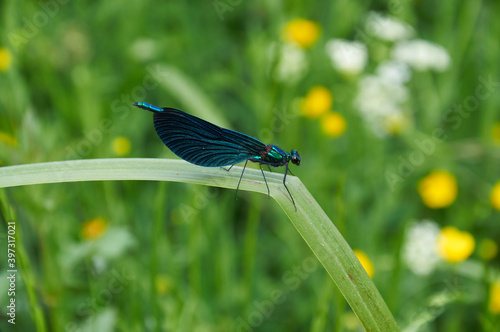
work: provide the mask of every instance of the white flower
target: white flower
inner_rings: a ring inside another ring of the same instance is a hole
[[[364,68],[367,62],[368,55],[366,46],[359,42],[351,42],[339,39],[332,39],[326,43],[325,49],[331,60],[334,68],[343,73],[353,75],[359,74]]]
[[[355,99],[355,106],[359,111],[366,123],[370,126],[374,133],[380,136],[384,136],[387,134],[395,134],[399,132],[407,126],[410,119],[408,115],[404,113],[404,109],[403,105],[407,100],[409,94],[405,84],[411,77],[411,72],[409,68],[406,64],[395,61],[385,61],[378,66],[375,71],[375,75],[365,75],[360,79],[358,94]]]
[[[397,84],[402,84],[408,82],[411,77],[411,71],[409,67],[404,63],[392,60],[391,60],[380,63],[376,70],[376,74],[383,80],[390,84],[392,83]]]
[[[360,88],[359,93],[356,99],[356,103],[361,112],[369,116],[372,115],[386,115],[395,113],[400,109],[399,104],[407,100],[408,93],[405,86],[397,83],[389,82],[377,75],[367,75],[362,78],[360,82]]]
[[[422,220],[422,221],[414,223],[408,230],[405,237],[405,241],[402,252],[402,257],[406,264],[412,272],[418,275],[424,276],[428,275],[432,272],[439,261],[439,257],[437,253],[437,239],[440,230],[437,224],[430,220]]]
[[[433,69],[439,71],[444,71],[450,66],[450,57],[446,50],[442,46],[423,40],[412,40],[410,41],[404,41],[396,44],[392,51],[392,58],[398,61],[405,63],[414,68],[421,71],[429,69]]]
[[[366,23],[366,28],[367,32],[376,36],[383,40],[392,41],[396,41],[406,39],[413,35],[413,28],[409,25],[395,18],[381,15],[375,12],[371,12],[368,17]]]
[[[127,250],[128,250],[136,245],[136,241],[135,239],[128,229],[121,227],[109,227],[105,233],[100,237],[94,240],[77,242],[74,243],[70,242],[64,245],[66,249],[60,254],[59,261],[62,268],[69,271],[82,262],[85,258],[90,256],[92,257],[95,269],[99,272],[105,269],[108,263],[120,256],[126,254]]]
[[[389,133],[394,133],[401,130],[407,122],[407,118],[402,112],[402,104],[408,99],[408,92],[406,87],[399,81],[392,81],[392,78],[386,74],[386,76],[374,75],[367,75],[362,77],[360,81],[358,94],[355,99],[355,107],[357,108],[367,124],[371,127],[376,135],[383,136]]]
[[[271,62],[273,62],[276,57],[276,53],[279,48],[279,61],[275,69],[275,77],[278,81],[285,82],[295,82],[302,78],[307,70],[308,64],[304,51],[297,45],[287,43],[285,44],[273,44],[270,49],[269,56]]]

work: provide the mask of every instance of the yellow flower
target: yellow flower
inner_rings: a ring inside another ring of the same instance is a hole
[[[173,282],[172,281],[168,276],[162,275],[157,275],[155,279],[155,287],[157,292],[161,294],[165,294],[171,290]]]
[[[395,115],[390,115],[385,118],[384,121],[383,125],[384,129],[388,134],[393,135],[398,135],[403,132],[403,131],[407,126],[408,128],[408,119],[404,116],[400,114],[393,114]]]
[[[490,291],[490,296],[488,308],[491,313],[496,314],[500,314],[500,280],[496,280],[492,285]]]
[[[17,139],[10,134],[5,132],[0,132],[0,142],[2,142],[6,144],[7,145],[12,146],[14,147],[18,145],[18,143]]]
[[[318,118],[323,114],[330,110],[332,106],[333,102],[333,98],[330,92],[326,87],[320,86],[315,86],[310,89],[305,97],[301,101],[300,105],[302,114],[308,117],[313,119]]]
[[[431,208],[442,208],[451,205],[456,199],[458,188],[456,178],[449,172],[442,170],[436,170],[432,172],[418,183],[418,191],[424,204]]]
[[[107,222],[104,218],[100,217],[98,217],[91,220],[85,221],[82,226],[82,236],[86,239],[95,239],[103,235],[105,231],[107,228]]]
[[[494,258],[497,255],[498,251],[498,247],[497,243],[490,239],[483,239],[480,243],[478,248],[479,256],[484,260],[490,260]]]
[[[131,147],[131,143],[126,137],[120,136],[114,139],[112,143],[112,147],[115,154],[119,156],[124,156],[130,153]]]
[[[500,122],[496,122],[493,126],[491,130],[491,134],[493,142],[499,145],[500,145]]]
[[[10,66],[12,62],[12,57],[10,52],[5,48],[0,48],[0,71],[6,71]]]
[[[363,251],[359,250],[353,250],[356,256],[365,270],[371,279],[373,276],[374,272],[374,268],[372,263],[368,257]]]
[[[287,23],[284,30],[285,38],[288,41],[293,42],[297,44],[303,48],[307,48],[313,45],[317,40],[319,36],[320,32],[320,27],[316,22],[304,19],[298,18]]]
[[[474,249],[475,245],[475,241],[472,235],[467,232],[463,232],[452,226],[448,226],[443,228],[438,236],[437,243],[437,250],[439,255],[445,260],[449,262],[455,263],[463,261],[467,259],[472,253]]]
[[[491,203],[495,209],[500,210],[500,181],[498,181],[494,186],[491,191],[490,195],[490,199]]]
[[[337,137],[341,135],[345,132],[346,128],[346,122],[344,117],[339,113],[335,112],[331,112],[324,115],[321,119],[321,126],[324,133],[329,136],[333,137]]]

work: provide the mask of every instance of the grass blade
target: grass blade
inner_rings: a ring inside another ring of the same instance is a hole
[[[283,174],[266,172],[266,177],[273,198],[277,201],[308,245],[334,281],[367,331],[395,331],[399,330],[393,317],[372,281],[368,276],[347,243],[332,222],[297,177],[287,176],[287,184],[295,200],[297,210],[296,212],[282,183]],[[230,172],[217,168],[206,168],[193,165],[180,160],[152,159],[134,159],[103,159],[64,161],[5,167],[0,168],[0,188],[34,184],[86,181],[113,180],[140,180],[186,182],[235,189],[242,171],[241,167],[233,167]],[[260,170],[247,168],[239,189],[268,194]]]

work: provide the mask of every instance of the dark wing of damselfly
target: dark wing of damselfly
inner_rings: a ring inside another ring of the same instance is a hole
[[[159,112],[154,112],[154,125],[157,133],[165,145],[179,157],[189,162],[200,166],[211,167],[219,167],[237,164],[250,158],[259,156],[266,146],[263,142],[244,134],[231,130],[222,128],[215,125],[204,120],[178,110],[170,108],[165,108]]]

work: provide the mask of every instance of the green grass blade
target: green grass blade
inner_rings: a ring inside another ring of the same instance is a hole
[[[15,268],[18,272],[17,274],[21,276],[23,280],[29,304],[30,313],[37,331],[39,332],[43,332],[47,331],[47,323],[44,314],[43,306],[42,306],[37,293],[36,279],[35,274],[32,269],[32,264],[30,263],[29,256],[24,245],[22,234],[22,227],[19,225],[15,211],[9,204],[4,191],[0,191],[0,215],[1,219],[5,219],[6,227],[9,221],[15,221],[15,245],[14,249],[16,254],[15,259],[16,263]],[[18,296],[16,300],[18,307],[21,300]],[[19,320],[19,315],[16,315],[16,319]],[[20,285],[17,285],[18,289],[20,289]],[[10,316],[5,320],[10,319]]]
[[[266,172],[266,177],[272,196],[283,209],[299,232],[336,284],[367,331],[395,331],[399,330],[393,317],[372,281],[368,276],[347,243],[334,225],[297,177],[287,176],[287,184],[295,200],[297,210],[296,212],[282,183],[283,174]],[[0,187],[9,187],[34,184],[85,181],[114,180],[140,180],[186,182],[235,189],[242,171],[241,167],[234,167],[228,172],[220,168],[206,168],[193,165],[180,160],[150,159],[97,159],[54,162],[6,167],[0,168]],[[260,170],[247,168],[239,189],[268,194]]]

